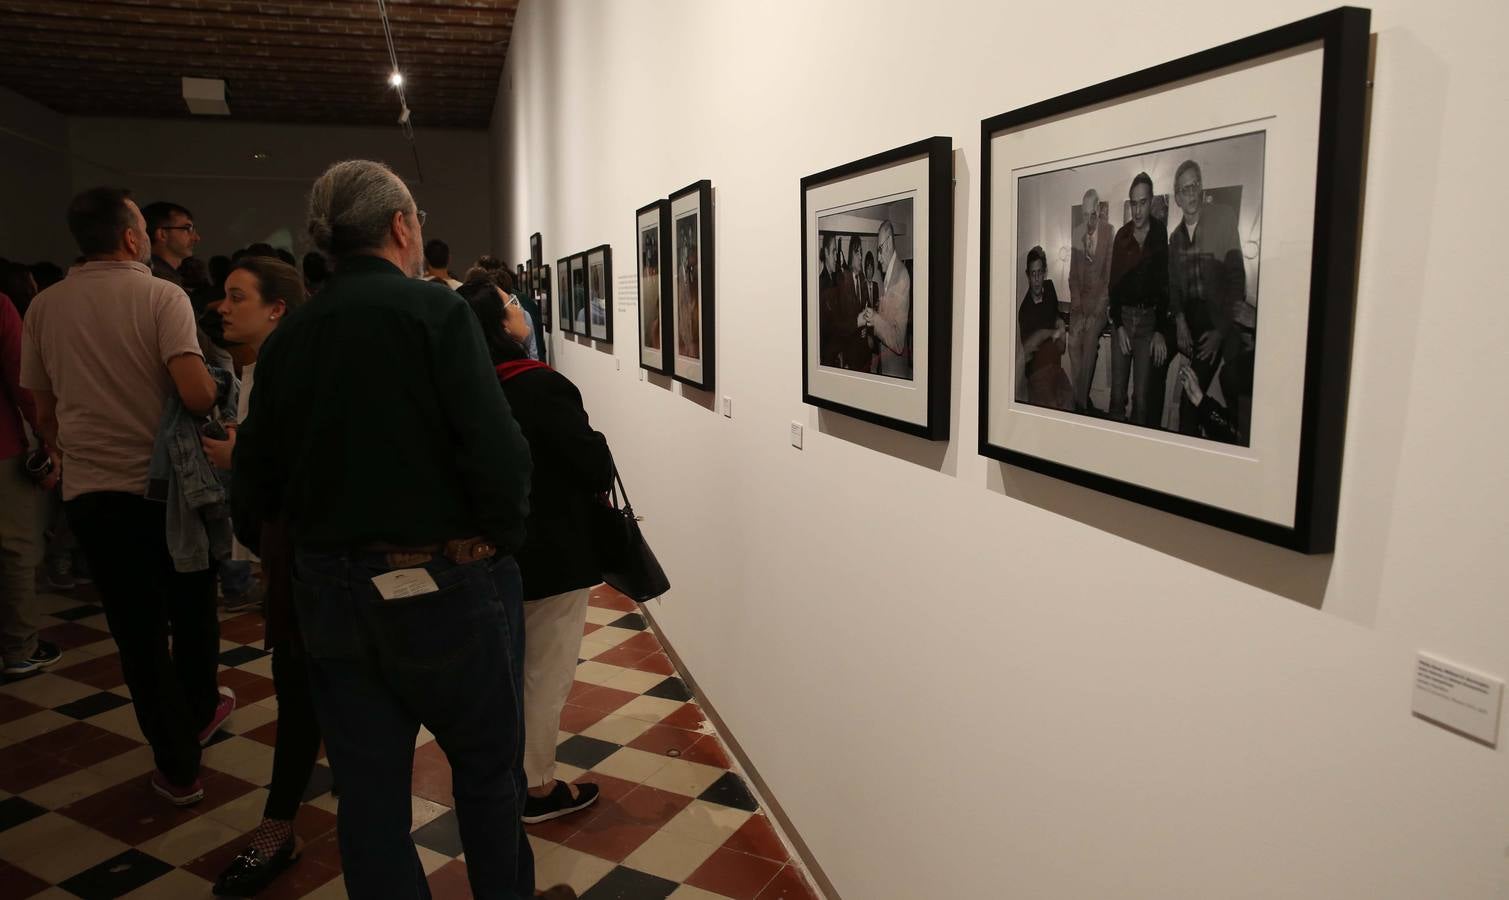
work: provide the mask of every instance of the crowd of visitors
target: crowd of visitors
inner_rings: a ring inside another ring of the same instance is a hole
[[[0,262],[0,641],[6,677],[25,677],[59,663],[64,652],[38,635],[37,589],[66,592],[91,579],[98,589],[141,730],[156,762],[148,784],[166,803],[189,807],[204,798],[199,757],[236,710],[235,692],[217,683],[220,612],[262,612],[278,705],[273,772],[262,820],[215,885],[217,896],[256,897],[299,859],[296,816],[323,742],[339,794],[338,836],[347,891],[352,898],[428,898],[427,880],[411,838],[410,776],[418,730],[428,728],[448,757],[472,894],[479,898],[572,897],[564,885],[538,893],[524,824],[569,815],[594,804],[598,787],[556,779],[555,736],[580,647],[589,590],[601,580],[587,520],[613,481],[612,455],[571,382],[542,362],[541,311],[497,258],[482,256],[460,281],[451,275],[449,246],[423,237],[424,217],[403,181],[381,163],[357,160],[332,165],[312,186],[307,217],[312,249],[300,261],[286,248],[258,242],[227,256],[197,257],[202,235],[189,207],[165,200],[140,206],[124,188],[96,187],[74,196],[66,215],[81,256],[68,268]]]

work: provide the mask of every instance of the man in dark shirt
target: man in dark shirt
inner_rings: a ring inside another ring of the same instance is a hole
[[[1176,326],[1177,344],[1198,376],[1200,390],[1207,390],[1222,362],[1233,360],[1240,352],[1239,334],[1232,321],[1239,305],[1245,303],[1245,267],[1234,211],[1206,200],[1200,166],[1193,160],[1185,160],[1175,172],[1175,196],[1184,217],[1169,239],[1169,307]],[[1181,401],[1180,431],[1187,434],[1199,434],[1195,405],[1185,395]]]
[[[838,237],[830,233],[823,233],[820,238],[822,268],[819,274],[819,354],[821,366],[839,367],[842,363],[842,350],[844,346],[844,324],[839,313],[839,285],[841,276],[838,265],[839,256]]]
[[[410,836],[410,785],[414,743],[421,724],[434,733],[452,768],[461,837],[474,896],[533,896],[533,858],[519,819],[524,798],[520,696],[522,685],[522,586],[512,552],[522,543],[531,473],[529,449],[502,393],[474,315],[461,297],[443,284],[422,282],[422,216],[403,182],[380,162],[348,161],[331,166],[311,190],[309,230],[316,244],[337,266],[318,298],[288,317],[261,350],[248,417],[241,426],[234,458],[233,518],[244,543],[256,549],[259,522],[285,516],[295,548],[295,605],[309,660],[311,686],[332,767],[343,785],[338,831],[347,891],[354,900],[426,897],[425,876]]]
[[[1072,408],[1073,396],[1072,387],[1062,367],[1062,359],[1066,351],[1066,326],[1060,317],[1056,292],[1051,280],[1046,279],[1046,253],[1040,246],[1034,246],[1028,253],[1026,270],[1029,286],[1018,312],[1019,339],[1022,343],[1026,378],[1026,401],[1031,404],[1067,410]]]
[[[1109,411],[1113,419],[1156,428],[1160,425],[1166,369],[1169,357],[1166,333],[1168,313],[1168,242],[1165,222],[1152,215],[1153,184],[1144,171],[1134,178],[1128,193],[1131,218],[1117,231],[1113,244],[1110,277],[1110,316],[1112,327],[1112,388]],[[1128,383],[1130,375],[1132,400],[1130,418],[1127,411]]]
[[[184,260],[193,255],[194,248],[201,239],[189,210],[178,204],[166,201],[159,201],[147,205],[142,209],[151,241],[152,253],[150,264],[153,275],[183,287],[183,282],[178,270]]]

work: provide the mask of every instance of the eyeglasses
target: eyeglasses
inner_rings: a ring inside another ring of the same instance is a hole
[[[423,210],[416,210],[416,217],[421,227],[423,227],[427,219],[427,213]]]
[[[504,304],[505,308],[509,307],[520,308],[521,305],[517,297],[510,295],[508,299]]]
[[[192,233],[198,232],[196,226],[192,223],[186,225],[172,226],[159,226],[160,229],[165,230],[183,230]]]

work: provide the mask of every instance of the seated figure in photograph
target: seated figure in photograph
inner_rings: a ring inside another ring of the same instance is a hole
[[[1171,354],[1166,334],[1169,315],[1168,241],[1166,223],[1152,214],[1153,181],[1145,171],[1134,177],[1128,193],[1131,218],[1116,232],[1112,252],[1109,293],[1109,313],[1112,330],[1112,388],[1108,413],[1113,419],[1150,427],[1160,427],[1166,368]],[[1128,378],[1131,382],[1131,410],[1128,416]]]
[[[1169,311],[1175,325],[1178,350],[1186,356],[1202,391],[1207,391],[1222,363],[1234,361],[1243,351],[1241,332],[1234,321],[1246,304],[1246,275],[1235,211],[1206,199],[1201,168],[1194,160],[1186,159],[1175,172],[1175,195],[1183,220],[1170,236],[1168,253]],[[1181,400],[1180,431],[1187,434],[1200,434],[1196,406],[1187,394]]]
[[[1073,389],[1062,366],[1062,358],[1066,350],[1066,328],[1059,316],[1057,295],[1052,282],[1046,278],[1047,264],[1046,255],[1041,246],[1035,246],[1028,252],[1026,270],[1030,286],[1019,308],[1017,333],[1022,336],[1022,353],[1026,362],[1027,400],[1030,404],[1064,410],[1072,409]]]

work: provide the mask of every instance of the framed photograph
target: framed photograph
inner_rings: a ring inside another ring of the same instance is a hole
[[[553,330],[553,301],[551,287],[551,266],[547,264],[538,267],[536,279],[537,302],[541,310],[542,328],[547,331]]]
[[[539,267],[543,265],[543,251],[542,236],[540,232],[535,232],[530,237],[530,260],[535,267]]]
[[[715,331],[714,326],[715,292],[713,208],[711,181],[702,180],[672,194],[669,200],[671,224],[671,261],[675,267],[672,280],[673,377],[700,390],[711,391],[714,384]]]
[[[570,281],[570,257],[558,260],[555,268],[556,276],[556,290],[558,309],[559,329],[565,333],[572,333],[574,319],[571,306],[572,296]]]
[[[982,275],[980,453],[1302,552],[1329,553],[1334,545],[1353,324],[1369,31],[1368,10],[1343,8],[986,120],[982,124]]]
[[[673,346],[672,321],[661,300],[672,295],[672,266],[662,264],[663,253],[670,230],[670,205],[668,200],[658,200],[636,211],[636,268],[638,279],[638,336],[641,368],[672,375],[671,357],[664,348]]]
[[[947,440],[949,429],[952,268],[952,146],[948,137],[934,137],[803,178],[801,183],[803,384],[803,402],[933,440]]]
[[[611,246],[604,244],[586,252],[588,303],[588,320],[589,334],[594,340],[609,343],[613,343],[612,267]]]
[[[585,253],[578,253],[570,258],[569,274],[570,280],[571,312],[571,330],[574,334],[589,336],[586,258]]]

